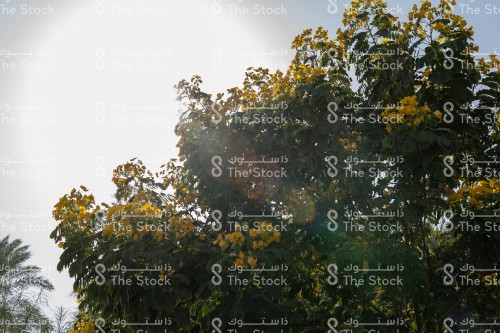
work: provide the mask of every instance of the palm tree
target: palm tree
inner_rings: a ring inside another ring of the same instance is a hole
[[[47,306],[47,300],[48,292],[54,289],[53,285],[45,278],[39,275],[41,270],[39,267],[25,264],[30,258],[31,254],[27,245],[22,245],[22,241],[18,239],[11,241],[8,236],[0,240],[0,331],[16,333],[19,332],[32,332],[43,333],[52,331],[50,321],[44,313],[42,309]]]

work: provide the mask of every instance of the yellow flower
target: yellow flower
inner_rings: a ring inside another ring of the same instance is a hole
[[[441,22],[437,22],[437,23],[432,24],[432,28],[436,30],[438,30],[442,29],[445,25],[445,24]]]
[[[242,267],[244,266],[244,262],[243,259],[239,258],[235,260],[235,265],[238,267]]]
[[[244,258],[245,256],[243,252],[241,251],[240,250],[238,257],[235,261],[235,265],[239,267],[243,267],[244,265]]]
[[[317,76],[323,75],[326,74],[326,69],[325,69],[321,67],[315,67],[313,71],[314,75]]]
[[[157,241],[159,241],[164,238],[164,232],[160,230],[157,230],[154,237]]]
[[[251,256],[247,259],[247,263],[252,267],[254,267],[258,264],[257,263],[256,259],[252,256]]]
[[[442,113],[438,110],[434,111],[434,116],[439,119],[443,118],[442,117]]]
[[[103,228],[102,235],[104,237],[111,237],[113,233],[113,229],[114,229],[112,224],[108,224]]]
[[[392,126],[388,125],[386,125],[386,131],[389,133],[393,132],[392,131]]]
[[[228,234],[225,238],[231,243],[234,244],[243,244],[245,240],[245,236],[239,231]]]
[[[251,237],[255,237],[257,235],[257,231],[253,228],[252,227],[249,231],[250,238]]]
[[[222,240],[219,244],[220,247],[222,251],[225,251],[229,246],[226,242]]]
[[[448,202],[451,204],[456,202],[460,200],[461,200],[462,197],[465,191],[465,189],[464,188],[460,188],[458,191],[452,194],[448,197]]]

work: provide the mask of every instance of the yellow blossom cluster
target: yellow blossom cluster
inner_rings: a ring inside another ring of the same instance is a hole
[[[189,186],[189,184],[185,184],[183,181],[179,180],[170,180],[170,184],[174,190],[176,190],[180,197],[176,200],[178,204],[189,205],[193,203],[196,197],[196,192],[192,186]]]
[[[71,333],[92,333],[96,332],[95,325],[94,327],[94,322],[89,316],[85,315],[76,323],[76,330],[72,329],[68,332]]]
[[[308,65],[301,64],[297,66],[297,68],[293,73],[293,77],[297,80],[302,80],[307,83],[308,83],[314,80],[314,78],[322,75],[326,75],[327,71],[325,68],[321,67],[312,67]]]
[[[255,223],[255,227],[248,229],[248,236],[251,241],[251,247],[255,249],[265,248],[275,241],[277,243],[281,241],[281,233],[273,228],[273,223],[266,221],[265,221]],[[240,246],[244,245],[247,238],[241,231],[236,231],[224,235],[218,234],[217,238],[211,243],[218,246],[224,251],[231,246]],[[241,230],[241,226],[237,223],[236,230]]]
[[[350,7],[344,11],[343,17],[343,21],[344,26],[355,25],[362,27],[366,27],[370,16],[367,15],[360,18],[358,17],[364,10],[369,8],[371,9],[383,11],[383,9],[387,8],[387,3],[382,0],[353,0]]]
[[[177,239],[185,238],[189,232],[195,231],[195,224],[192,218],[178,215],[171,216],[171,212],[175,210],[174,205],[168,203],[163,210],[149,203],[139,202],[129,202],[125,204],[117,204],[108,208],[105,214],[108,222],[104,225],[101,236],[109,238],[114,237],[126,236],[135,240],[139,240],[146,235],[151,234],[154,240],[161,241],[167,237],[167,231],[173,231]],[[164,216],[164,214],[170,216],[167,220]],[[167,222],[171,224],[171,227],[165,225]],[[141,222],[140,226],[137,224]]]
[[[149,203],[147,203],[139,207],[139,212],[147,216],[153,216],[160,217],[162,214],[162,210],[158,208],[153,206]]]
[[[54,207],[53,214],[54,219],[61,222],[62,226],[72,222],[79,221],[80,226],[85,226],[85,220],[90,218],[93,214],[95,202],[94,196],[92,194],[88,195],[84,194],[80,191],[74,188],[73,188],[70,194],[62,197]],[[81,188],[85,193],[88,190],[82,185]]]
[[[113,171],[113,175],[112,180],[118,187],[121,187],[129,181],[133,177],[143,178],[146,175],[151,177],[151,173],[146,169],[141,160],[137,160],[136,164],[135,158],[122,165],[120,165]]]
[[[102,233],[102,237],[111,238],[113,234],[114,228],[114,224],[109,224],[105,226],[104,227]]]
[[[454,15],[452,19],[453,24],[458,27],[459,27],[460,30],[464,30],[467,25],[467,21],[462,17],[458,15]],[[437,30],[439,30],[438,28]]]
[[[243,245],[246,239],[246,238],[241,231],[236,231],[225,235],[219,234],[217,238],[212,244],[217,245],[222,249],[220,250],[224,251],[231,245],[235,245],[239,246]]]
[[[452,12],[453,10],[453,6],[456,6],[456,0],[440,0],[439,7],[441,9],[445,11],[446,12]]]
[[[417,95],[408,96],[400,100],[400,105],[396,107],[387,107],[381,114],[381,116],[390,119],[397,119],[397,122],[392,122],[386,126],[386,130],[388,133],[392,132],[394,126],[418,127],[424,120],[436,119],[441,120],[442,114],[438,109],[432,113],[430,109],[427,105],[422,106],[418,106]]]
[[[432,28],[435,30],[442,30],[445,25],[443,22],[437,22],[433,24],[432,23]]]
[[[162,217],[163,211],[159,208],[154,206],[150,203],[138,202],[129,202],[125,204],[117,204],[108,208],[106,212],[106,216],[109,223],[103,227],[102,236],[108,238],[125,235],[130,238],[137,240],[155,229],[154,239],[159,240],[164,239],[164,232],[153,226],[153,224],[158,223]],[[133,224],[140,220],[143,224],[140,231],[136,231]],[[147,197],[143,198],[140,193],[136,195],[136,199],[148,199]]]
[[[439,6],[434,8],[429,0],[425,0],[421,2],[420,7],[415,4],[408,14],[408,21],[403,23],[403,32],[396,40],[396,42],[401,42],[405,40],[411,35],[420,38],[427,37],[429,33],[424,29],[424,21],[426,19],[431,29],[439,32],[438,40],[442,43],[446,42],[448,40],[447,36],[451,33],[453,29],[458,29],[462,31],[465,31],[471,35],[475,34],[472,27],[466,28],[467,24],[466,20],[460,15],[453,14],[453,8],[456,4],[456,0],[441,0]]]
[[[353,151],[357,148],[357,144],[362,141],[362,136],[358,133],[360,132],[352,132],[352,136],[348,138],[339,138],[338,140],[344,147],[347,151]]]
[[[143,193],[139,193],[135,196],[135,200],[131,202],[127,202],[126,204],[116,204],[108,208],[106,212],[107,219],[111,221],[115,217],[119,218],[122,221],[129,221],[131,217],[158,218],[162,216],[163,211],[159,208],[152,205],[148,202],[152,198],[147,195],[143,197]]]
[[[483,58],[478,58],[477,61],[477,67],[481,73],[485,75],[491,71],[496,71],[496,73],[500,73],[500,61],[495,54],[490,54],[489,59],[490,60],[487,60]]]
[[[263,221],[257,224],[257,228],[253,228],[249,230],[249,235],[252,239],[252,248],[257,249],[266,247],[275,241],[277,243],[281,241],[281,234],[279,231],[272,229],[272,223],[267,221]]]
[[[226,113],[234,110],[235,106],[240,106],[243,110],[252,108],[251,106],[261,105],[265,107],[275,104],[279,104],[280,100],[285,100],[284,96],[289,97],[296,97],[297,91],[293,88],[298,81],[305,83],[309,83],[318,78],[322,78],[327,76],[332,57],[342,56],[343,53],[340,44],[344,44],[344,38],[339,38],[335,40],[330,40],[328,36],[328,31],[320,27],[315,31],[308,29],[294,39],[292,46],[297,52],[291,64],[285,73],[279,70],[271,74],[269,69],[260,67],[256,68],[251,67],[246,71],[242,88],[236,87],[228,89],[228,97],[224,102],[222,94],[218,94],[216,101],[218,107],[218,111],[224,120]]]
[[[473,206],[478,209],[482,209],[484,206],[484,199],[490,196],[500,194],[500,180],[495,178],[488,180],[483,180],[472,183],[470,186],[463,187],[459,189],[448,197],[448,203],[451,205],[461,202],[463,203],[467,203]]]
[[[348,138],[339,138],[338,141],[344,146],[347,151],[354,151],[357,147],[357,143],[352,140]]]
[[[257,263],[257,259],[254,257],[250,255],[246,256],[245,255],[241,250],[238,255],[238,257],[235,261],[235,265],[238,267],[256,267]]]
[[[169,222],[173,224],[173,229],[175,233],[176,239],[180,239],[184,237],[190,232],[191,232],[195,229],[194,222],[191,218],[187,217],[175,216],[173,216],[168,219]]]

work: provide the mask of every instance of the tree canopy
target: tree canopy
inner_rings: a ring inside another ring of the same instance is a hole
[[[442,1],[435,7],[428,0],[414,6],[405,20],[391,15],[384,0],[354,0],[344,14],[343,25],[332,38],[324,28],[306,30],[292,41],[295,56],[286,72],[249,67],[242,85],[215,95],[203,92],[201,77],[181,81],[176,87],[183,109],[177,127],[179,156],[154,173],[135,158],[115,168],[112,180],[116,186],[114,202],[98,204],[84,185],[63,196],[52,212],[58,224],[51,236],[63,250],[58,269],[69,269],[82,316],[74,332],[104,332],[119,328],[124,332],[137,332],[137,323],[148,323],[148,332],[226,332],[237,327],[238,332],[320,332],[354,328],[374,329],[365,323],[393,323],[402,332],[439,332],[448,327],[457,327],[464,318],[481,323],[496,320],[499,307],[497,268],[499,256],[498,216],[500,183],[497,164],[500,123],[497,106],[500,80],[499,59],[478,57],[472,29],[463,18],[453,12],[454,1]]]

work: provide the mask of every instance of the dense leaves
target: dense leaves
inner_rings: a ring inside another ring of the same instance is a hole
[[[115,168],[113,180],[117,187],[114,202],[97,204],[84,186],[61,198],[53,213],[59,224],[51,236],[64,249],[58,269],[66,268],[74,279],[83,317],[78,331],[112,326],[113,321],[140,322],[169,318],[168,328],[180,332],[209,332],[216,323],[226,330],[234,318],[251,323],[286,318],[286,325],[274,329],[289,332],[327,331],[334,318],[341,327],[354,318],[362,323],[401,318],[400,332],[438,332],[446,318],[470,317],[479,321],[493,321],[498,310],[498,285],[490,283],[497,275],[472,271],[466,274],[481,281],[473,286],[458,282],[459,267],[496,267],[499,258],[498,233],[485,229],[486,223],[497,217],[500,183],[497,175],[485,171],[497,163],[499,131],[498,104],[500,77],[497,58],[479,59],[472,54],[479,50],[472,42],[473,31],[462,18],[451,11],[448,0],[433,8],[428,0],[413,8],[405,22],[389,14],[383,1],[354,1],[344,15],[344,27],[332,40],[324,29],[306,30],[292,42],[297,54],[286,72],[250,67],[242,85],[213,96],[201,90],[201,77],[181,81],[177,86],[184,109],[177,127],[179,155],[154,175],[137,159]],[[396,267],[402,283],[394,285],[355,283],[341,275],[348,270],[357,281],[372,270],[374,279],[395,279],[394,269],[384,271],[381,267]],[[260,267],[279,267],[265,273],[267,278],[286,277],[286,283],[275,285],[230,283],[235,275],[252,280],[265,274]],[[480,231],[462,230],[464,216],[482,216],[467,222]],[[455,281],[445,284],[450,265],[454,268]],[[169,282],[162,285],[140,284],[146,279]],[[130,279],[130,284],[120,284],[117,275]],[[243,326],[241,332],[254,330]]]
[[[52,323],[44,311],[47,305],[48,295],[49,291],[54,289],[53,285],[44,277],[40,275],[42,269],[37,266],[29,265],[26,263],[31,257],[28,246],[22,244],[21,240],[17,239],[12,240],[8,236],[0,240],[0,319],[1,317],[0,327],[3,332],[10,332],[14,333],[32,331],[47,333],[52,331]]]

